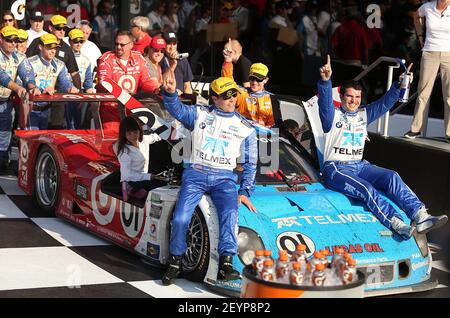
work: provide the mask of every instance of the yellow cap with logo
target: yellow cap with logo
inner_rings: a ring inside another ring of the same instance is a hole
[[[76,28],[72,30],[68,33],[68,35],[71,41],[72,40],[80,39],[84,40],[84,34],[80,29],[76,29]]]
[[[226,77],[220,77],[218,78],[212,82],[210,86],[212,91],[217,95],[223,97],[228,97],[228,98],[236,92],[238,92],[238,87],[236,83],[230,78]]]
[[[51,34],[52,33],[49,33],[42,35],[40,38],[41,43],[52,48],[56,48],[60,46],[59,43],[59,42],[55,35]]]
[[[5,26],[0,30],[0,34],[5,38],[14,38],[18,36],[18,31],[15,27],[9,26]]]
[[[54,15],[50,20],[51,24],[54,26],[67,26],[67,20],[64,16],[58,15]]]
[[[251,65],[249,75],[257,78],[261,80],[263,80],[266,78],[269,71],[268,67],[262,63],[255,63]]]
[[[27,40],[28,38],[28,34],[25,30],[21,29],[18,29],[18,38],[22,40]]]

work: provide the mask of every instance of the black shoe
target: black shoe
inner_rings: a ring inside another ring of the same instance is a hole
[[[162,281],[163,285],[167,286],[173,284],[180,273],[181,272],[182,256],[180,256],[170,255],[168,262],[169,266],[162,278]]]
[[[239,272],[233,268],[232,262],[232,258],[234,258],[230,255],[222,255],[221,257],[220,255],[219,266],[219,270],[217,276],[217,280],[226,281],[240,279],[241,277]]]
[[[422,135],[421,132],[419,132],[415,133],[415,132],[410,131],[408,132],[403,136],[409,139],[415,139],[416,137],[420,137]]]

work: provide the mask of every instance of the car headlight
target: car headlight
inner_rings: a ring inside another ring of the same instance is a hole
[[[423,257],[429,256],[428,255],[428,246],[427,239],[425,234],[418,234],[415,230],[413,236],[416,242]]]
[[[259,235],[254,231],[248,228],[244,227],[239,227],[238,240],[238,255],[240,260],[243,264],[248,265],[252,263],[255,254],[255,250],[264,250],[265,247]]]

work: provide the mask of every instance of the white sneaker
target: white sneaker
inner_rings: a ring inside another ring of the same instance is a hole
[[[415,220],[418,233],[423,234],[425,234],[432,230],[436,229],[446,224],[448,220],[448,219],[447,215],[435,216],[429,215],[427,211],[423,206],[416,214],[414,220]]]
[[[406,240],[410,239],[415,229],[415,228],[408,225],[403,222],[403,221],[396,217],[392,217],[391,222],[391,229],[397,233],[399,235],[405,240]]]

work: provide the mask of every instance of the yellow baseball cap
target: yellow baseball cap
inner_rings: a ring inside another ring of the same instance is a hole
[[[76,28],[72,30],[68,33],[70,40],[80,39],[84,40],[84,34],[80,29],[76,29]]]
[[[21,29],[18,29],[18,38],[22,40],[27,40],[28,38],[28,34],[25,30]]]
[[[60,15],[54,15],[50,20],[51,24],[54,26],[58,26],[63,27],[67,26],[67,19],[64,17]]]
[[[11,26],[4,26],[0,31],[1,35],[5,38],[14,38],[18,37],[18,30],[15,28]]]
[[[41,43],[51,48],[55,48],[60,47],[59,42],[55,35],[51,34],[52,33],[49,33],[42,35],[40,38]]]
[[[252,76],[257,78],[258,79],[263,80],[267,77],[268,71],[269,71],[267,66],[261,63],[253,63],[250,68],[249,77]]]
[[[210,86],[212,91],[217,95],[223,97],[231,97],[231,95],[238,91],[238,87],[236,83],[230,78],[226,77],[220,77],[218,78],[212,82]]]

